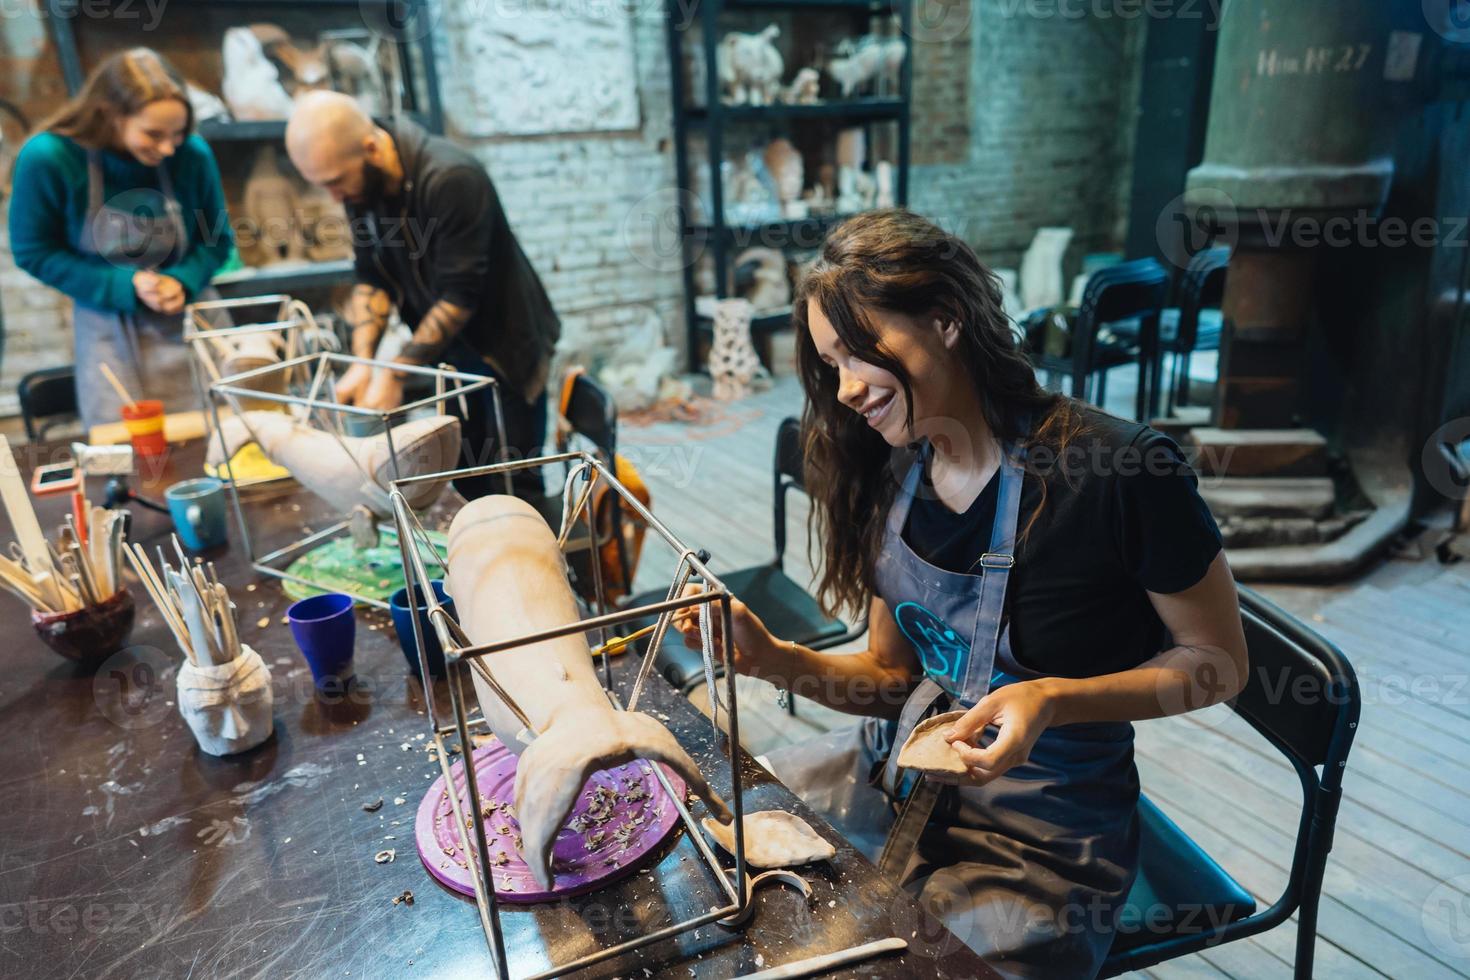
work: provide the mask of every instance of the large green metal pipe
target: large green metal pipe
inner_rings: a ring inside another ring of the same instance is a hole
[[[1223,8],[1203,162],[1188,175],[1186,198],[1217,206],[1222,196],[1234,203],[1237,213],[1287,208],[1318,213],[1380,208],[1392,177],[1392,128],[1384,124],[1386,71],[1391,79],[1396,66],[1390,59],[1390,0],[1230,0]]]

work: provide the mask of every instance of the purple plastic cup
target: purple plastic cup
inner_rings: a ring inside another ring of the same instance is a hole
[[[355,638],[354,600],[350,596],[339,593],[326,593],[297,601],[287,609],[287,617],[293,636],[309,664],[317,690],[340,692],[355,675],[352,664]]]

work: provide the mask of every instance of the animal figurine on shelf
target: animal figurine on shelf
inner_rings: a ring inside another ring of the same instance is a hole
[[[515,813],[521,829],[520,852],[538,883],[549,889],[553,884],[552,847],[591,774],[639,759],[664,763],[676,771],[722,823],[729,823],[733,816],[671,733],[648,713],[615,709],[598,682],[586,637],[580,633],[515,648],[480,658],[471,674],[483,715],[500,742],[519,755],[514,790]],[[446,590],[455,597],[460,626],[471,644],[480,645],[513,639],[577,622],[580,616],[555,533],[533,506],[512,496],[494,495],[478,498],[459,510],[448,531]],[[501,697],[497,687],[514,703],[514,708]]]
[[[222,96],[236,120],[259,120],[284,119],[290,115],[293,105],[291,97],[282,85],[278,68],[266,55],[260,40],[249,27],[233,27],[225,32],[223,42],[223,65]]]
[[[784,68],[784,60],[773,42],[780,33],[779,25],[771,24],[757,34],[730,32],[721,39],[717,52],[718,77],[724,101],[728,104],[768,105],[776,101]]]
[[[850,98],[859,93],[876,77],[884,58],[883,49],[875,40],[866,37],[855,42],[848,38],[836,46],[837,57],[832,58],[827,65],[828,73],[838,85],[843,98]]]
[[[352,437],[324,431],[283,413],[267,411],[249,411],[223,418],[215,437],[209,441],[207,464],[217,468],[253,438],[270,460],[287,469],[305,488],[345,512],[360,503],[382,518],[393,516],[387,492],[392,479],[448,471],[458,466],[462,431],[458,418],[443,415],[417,419],[394,426],[391,432],[397,457],[397,473],[389,452],[386,431],[370,437]],[[448,477],[409,487],[405,497],[410,506],[419,509],[433,504],[448,481]]]
[[[718,301],[715,306],[713,336],[707,367],[713,380],[713,396],[718,400],[736,400],[749,394],[752,382],[758,377],[764,377],[766,373],[752,342],[751,331],[754,307],[747,298],[726,298]]]
[[[815,104],[819,102],[820,84],[820,74],[817,68],[809,67],[803,67],[797,73],[790,84],[786,87],[783,93],[783,101],[788,104],[801,105]]]

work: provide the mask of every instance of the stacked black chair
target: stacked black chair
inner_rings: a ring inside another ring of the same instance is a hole
[[[1257,912],[1255,899],[1145,796],[1140,802],[1141,832],[1139,873],[1120,918],[1119,928],[1101,976],[1116,976],[1224,943],[1257,935],[1297,917],[1295,977],[1312,977],[1317,917],[1325,869],[1342,794],[1341,781],[1359,718],[1361,698],[1354,671],[1338,649],[1298,620],[1246,588],[1239,589],[1250,663],[1247,685],[1230,707],[1285,757],[1300,779],[1303,797],[1288,880],[1282,894],[1267,908]]]
[[[1041,355],[1035,360],[1039,370],[1070,375],[1072,396],[1101,406],[1105,403],[1107,371],[1133,361],[1139,363],[1140,375],[1135,416],[1142,420],[1149,417],[1149,406],[1156,403],[1158,334],[1160,316],[1168,286],[1168,275],[1156,259],[1148,258],[1122,263],[1099,270],[1089,278],[1071,332],[1071,355],[1064,357]],[[1095,391],[1089,393],[1090,381],[1096,376]],[[1102,336],[1103,327],[1109,327],[1109,337]]]
[[[1219,350],[1222,323],[1219,311],[1222,302],[1230,254],[1230,248],[1221,246],[1204,250],[1193,256],[1178,281],[1177,309],[1165,311],[1161,319],[1161,352],[1171,355],[1168,411],[1171,415],[1175,405],[1189,405],[1189,369],[1194,351]]]
[[[19,404],[27,437],[33,442],[42,440],[51,426],[74,420],[78,414],[74,365],[43,369],[31,372],[21,378],[18,387]]]

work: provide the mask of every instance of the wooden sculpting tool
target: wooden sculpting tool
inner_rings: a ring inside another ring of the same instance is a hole
[[[98,367],[107,381],[124,403],[129,406],[135,405],[136,401],[125,388],[109,365],[105,362],[101,362]]]
[[[895,937],[876,941],[786,964],[746,975],[745,980],[785,980],[831,971],[837,967],[853,963],[883,953],[907,950],[907,941]]]
[[[605,651],[610,655],[623,653],[630,644],[656,631],[658,623],[654,623],[626,636],[614,637],[610,639],[605,643],[593,648],[592,653],[594,657]]]
[[[8,441],[4,435],[0,435],[0,498],[6,509],[20,549],[37,590],[52,608],[59,610],[64,607],[60,590],[54,578],[54,571],[47,545]]]

